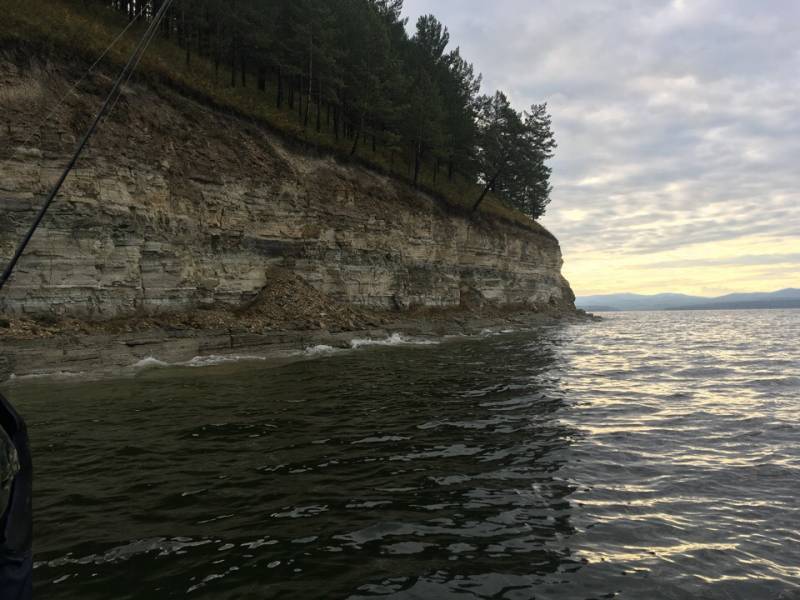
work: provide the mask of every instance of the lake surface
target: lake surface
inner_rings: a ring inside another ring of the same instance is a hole
[[[28,419],[36,466],[36,596],[52,600],[206,598],[632,599],[800,599],[800,311],[609,313],[605,321],[422,344],[367,345],[279,366],[253,362],[201,368],[147,369],[134,378],[86,384],[76,382],[18,383],[7,392]]]

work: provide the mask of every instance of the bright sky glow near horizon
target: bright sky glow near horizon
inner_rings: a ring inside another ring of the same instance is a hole
[[[535,102],[548,101],[559,146],[554,167],[552,204],[542,222],[560,239],[566,263],[564,271],[577,294],[679,292],[708,296],[740,291],[768,291],[800,286],[800,4],[797,0],[536,0],[405,0],[410,29],[421,14],[433,13],[449,28],[451,40],[484,76],[484,93],[504,89],[519,110]]]

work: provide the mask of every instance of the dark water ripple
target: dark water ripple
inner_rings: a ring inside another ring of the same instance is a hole
[[[800,311],[614,314],[603,323],[560,327],[416,347],[366,348],[275,368],[260,364],[149,371],[130,381],[17,386],[10,393],[29,419],[37,467],[37,594],[51,599],[160,598],[243,598],[752,599],[800,598]]]

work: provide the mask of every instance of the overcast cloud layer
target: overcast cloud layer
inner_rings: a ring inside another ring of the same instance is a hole
[[[583,0],[405,0],[412,27],[420,13],[433,13],[449,27],[452,40],[484,75],[484,92],[505,89],[519,109],[543,100],[549,103],[559,144],[554,173],[553,203],[543,222],[560,238],[566,258],[565,272],[579,294],[631,291],[648,292],[673,291],[711,295],[733,291],[766,291],[800,284],[800,1],[794,0]]]

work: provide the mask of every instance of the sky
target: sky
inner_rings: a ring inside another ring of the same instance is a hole
[[[800,286],[800,0],[446,0],[404,0],[411,27],[420,14],[434,14],[450,29],[451,41],[484,77],[484,94],[503,89],[519,110],[540,102],[548,102],[559,147],[552,163],[554,189],[551,206],[542,221],[560,240],[565,260],[564,272],[577,294],[680,292],[708,296],[740,291],[767,291]]]

